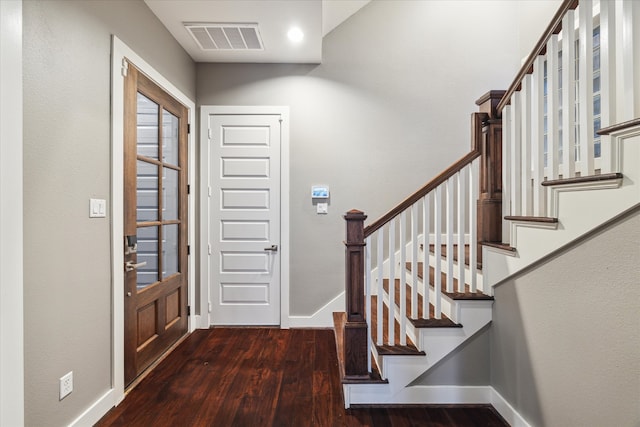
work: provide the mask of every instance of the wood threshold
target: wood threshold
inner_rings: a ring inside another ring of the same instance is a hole
[[[617,172],[619,173],[611,173],[595,175],[580,177],[575,177],[563,179],[549,180],[541,183],[542,186],[555,186],[575,184],[592,182],[596,182],[614,180],[622,179],[624,174]]]

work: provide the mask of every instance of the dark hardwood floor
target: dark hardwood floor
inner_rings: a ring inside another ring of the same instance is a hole
[[[361,408],[344,410],[333,331],[305,329],[215,328],[195,331],[130,392],[122,403],[104,416],[96,426],[296,426],[504,426],[508,426],[492,407],[483,405],[464,407]]]

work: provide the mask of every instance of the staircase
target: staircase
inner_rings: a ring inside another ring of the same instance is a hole
[[[480,111],[472,115],[472,148],[469,153],[379,219],[364,227],[365,213],[355,210],[346,213],[346,313],[334,313],[334,319],[346,406],[361,405],[491,403],[513,424],[527,425],[488,383],[486,387],[414,385],[414,381],[491,323],[494,286],[546,258],[605,223],[640,205],[640,121],[637,117],[640,101],[633,73],[634,50],[621,34],[628,33],[638,6],[632,1],[600,2],[568,0],[563,3],[508,91],[490,91],[477,102]]]

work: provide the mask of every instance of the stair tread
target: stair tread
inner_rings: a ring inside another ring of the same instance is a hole
[[[429,303],[429,311],[428,318],[425,318],[423,304],[424,300],[422,295],[418,293],[418,318],[412,318],[411,286],[405,283],[406,291],[405,297],[406,305],[406,316],[413,325],[417,328],[430,328],[453,327],[460,327],[463,326],[454,322],[443,313],[441,313],[441,319],[435,319],[435,307]],[[400,279],[395,279],[394,293],[395,295],[395,304],[399,309],[400,293]],[[389,294],[389,279],[383,279],[383,289]]]
[[[516,248],[511,246],[508,244],[493,242],[482,242],[481,245],[497,248],[503,250],[512,252],[516,252]]]
[[[376,345],[377,339],[377,296],[371,296],[371,332],[372,340],[376,346],[379,355],[425,355],[425,352],[418,349],[409,337],[406,337],[406,345],[400,345],[400,326],[397,320],[394,323],[394,341],[395,345],[383,344],[385,345]],[[383,321],[383,342],[388,343],[388,321]],[[389,313],[387,305],[383,303],[383,318],[384,320],[388,319]]]
[[[346,320],[346,312],[333,312],[334,330],[339,367],[342,383],[347,384],[358,384],[379,383],[383,384],[388,383],[388,380],[382,379],[378,368],[373,357],[372,360],[372,370],[369,374],[369,378],[359,379],[345,379],[344,364],[344,337],[343,333]]]
[[[527,216],[505,216],[504,218],[505,220],[516,221],[529,222],[552,223],[557,223],[559,218],[549,217]]]
[[[441,292],[445,295],[455,300],[493,300],[493,297],[485,294],[481,291],[471,292],[469,285],[465,283],[465,292],[447,292],[446,287],[446,273],[442,272],[441,275]],[[423,267],[423,263],[419,261],[417,275],[420,279],[424,280]],[[435,271],[433,267],[430,267],[429,271],[430,271],[429,284],[432,288],[434,285],[434,277]],[[453,281],[454,289],[457,289],[458,280],[454,277]],[[411,270],[412,266],[407,262],[407,269]]]

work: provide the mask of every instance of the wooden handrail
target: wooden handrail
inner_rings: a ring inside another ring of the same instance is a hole
[[[546,53],[547,42],[553,34],[558,34],[562,28],[562,21],[564,16],[568,10],[573,10],[578,6],[579,0],[564,0],[548,26],[536,44],[533,50],[519,71],[514,80],[500,101],[497,108],[500,113],[505,106],[509,104],[511,99],[511,95],[519,89],[525,76],[533,72],[533,65],[537,57]]]
[[[456,173],[481,155],[481,152],[476,148],[457,161],[440,174],[426,184],[395,207],[364,229],[365,238],[371,235],[386,224],[395,217],[418,201],[423,197],[450,178]]]

